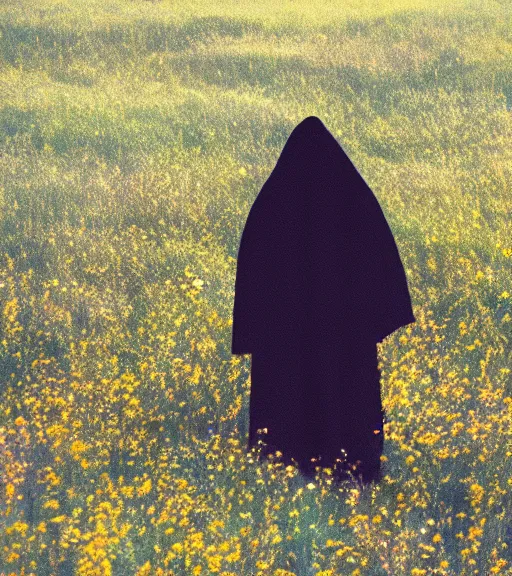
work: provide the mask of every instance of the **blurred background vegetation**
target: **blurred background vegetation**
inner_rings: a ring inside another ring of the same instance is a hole
[[[281,576],[510,574],[512,532],[509,517],[512,489],[511,279],[512,275],[512,6],[504,0],[366,0],[227,2],[4,0],[0,11],[0,572],[18,575],[201,574]],[[379,348],[383,405],[387,413],[382,482],[369,488],[332,484],[328,469],[307,485],[293,467],[258,462],[246,452],[251,357],[230,356],[231,320],[238,243],[247,214],[293,128],[307,115],[319,115],[375,193],[392,228],[407,272],[417,323],[394,333]]]

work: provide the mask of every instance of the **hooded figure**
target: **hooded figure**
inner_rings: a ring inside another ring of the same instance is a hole
[[[304,474],[313,475],[315,465],[328,466],[336,471],[351,468],[365,483],[378,478],[383,447],[383,415],[376,343],[404,325],[415,322],[406,276],[394,238],[377,199],[336,140],[317,117],[309,116],[291,132],[275,167],[251,207],[241,239],[238,255],[233,314],[232,354],[252,354],[248,451],[263,439],[262,455],[280,450],[284,462],[295,460]]]

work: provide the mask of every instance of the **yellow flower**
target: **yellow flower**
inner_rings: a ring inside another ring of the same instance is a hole
[[[83,442],[79,441],[74,441],[71,446],[71,451],[74,453],[79,453],[84,451],[87,450],[87,447]]]
[[[147,576],[150,574],[151,568],[151,564],[148,560],[145,564],[140,567],[136,574],[136,576]]]
[[[219,572],[220,569],[222,564],[222,556],[217,554],[217,555],[212,556],[208,557],[208,567],[211,572]]]
[[[26,420],[21,416],[20,416],[16,418],[14,422],[17,426],[23,426],[26,422]]]
[[[473,526],[469,528],[468,539],[471,540],[476,540],[477,537],[482,535],[484,531],[480,528]]]
[[[16,521],[10,526],[6,528],[6,532],[7,534],[11,534],[12,532],[16,531],[22,534],[24,537],[28,528],[28,524],[22,522]]]
[[[507,561],[503,559],[499,559],[496,564],[496,565],[491,568],[490,571],[492,573],[499,573],[503,567],[504,568],[507,564]]]
[[[137,492],[139,496],[143,496],[148,494],[151,490],[152,485],[152,481],[150,477],[139,487],[137,488]]]
[[[46,522],[42,521],[42,523],[41,521],[37,527],[37,531],[44,533],[47,531],[46,526]]]
[[[11,563],[17,560],[20,556],[19,554],[15,552],[11,552],[7,557],[7,563]]]
[[[436,533],[433,537],[432,539],[434,543],[440,542],[442,539],[441,535],[438,533]]]
[[[368,515],[358,514],[356,514],[350,519],[348,523],[350,527],[354,526],[360,522],[363,522],[368,520],[369,519]]]
[[[475,483],[470,486],[471,496],[471,504],[474,506],[479,504],[483,498],[485,491],[483,487],[476,483]]]
[[[13,484],[12,483],[8,483],[6,486],[6,494],[8,498],[12,498],[15,492],[15,488]]]

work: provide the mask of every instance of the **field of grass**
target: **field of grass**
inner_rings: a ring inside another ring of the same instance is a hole
[[[181,1],[15,0],[0,5],[0,573],[12,575],[391,576],[512,574],[512,5],[506,0],[395,0]],[[382,482],[364,489],[350,482],[336,487],[325,469],[311,482],[280,462],[262,464],[245,451],[248,427],[250,356],[231,356],[231,321],[238,242],[247,214],[294,126],[311,113],[323,119],[375,193],[392,228],[407,272],[417,323],[399,330],[379,346],[382,396],[387,415]]]

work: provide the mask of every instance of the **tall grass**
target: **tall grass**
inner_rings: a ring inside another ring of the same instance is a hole
[[[279,576],[511,574],[512,418],[511,346],[512,258],[512,61],[511,8],[507,2],[427,0],[240,2],[57,2],[3,2],[0,17],[0,572],[17,575],[202,574]],[[279,462],[261,464],[246,451],[251,357],[230,356],[231,317],[238,242],[248,212],[293,127],[310,113],[321,117],[377,195],[394,233],[407,272],[417,323],[394,333],[379,348],[383,405],[387,413],[382,482],[370,487],[332,484],[330,469],[319,470],[314,483]]]

